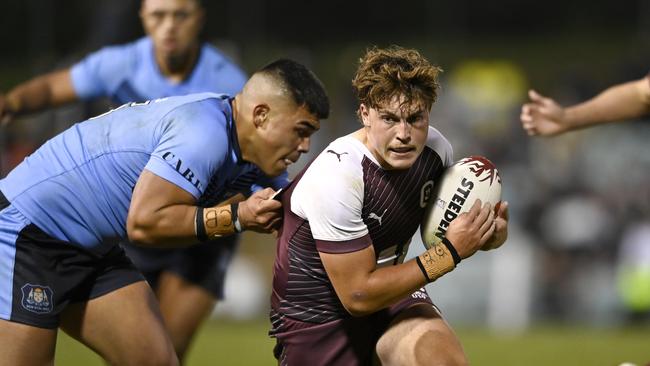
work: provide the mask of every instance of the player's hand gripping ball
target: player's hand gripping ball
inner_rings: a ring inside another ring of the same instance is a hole
[[[469,211],[478,198],[483,203],[490,202],[498,213],[498,204],[501,199],[501,178],[494,164],[484,156],[469,156],[458,161],[445,170],[440,179],[433,187],[432,198],[429,202],[421,226],[421,234],[424,245],[428,249],[441,242],[451,221],[461,213]]]

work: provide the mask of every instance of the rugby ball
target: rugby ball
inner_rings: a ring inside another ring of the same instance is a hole
[[[452,220],[462,213],[470,210],[476,199],[480,199],[483,203],[490,202],[497,212],[497,206],[501,199],[501,178],[494,164],[484,156],[469,156],[456,162],[445,170],[438,182],[434,183],[432,198],[427,205],[421,226],[421,234],[424,245],[428,249],[441,242]]]

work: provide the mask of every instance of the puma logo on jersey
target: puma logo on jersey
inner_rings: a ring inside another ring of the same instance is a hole
[[[371,212],[368,216],[369,219],[374,219],[378,221],[380,226],[382,225],[382,221],[383,217],[385,214],[387,210],[388,209],[385,209],[381,216],[380,216],[373,212]]]
[[[338,153],[330,149],[330,150],[325,151],[328,153],[331,153],[337,156],[339,162],[341,162],[341,156],[347,154],[348,154],[348,152]]]

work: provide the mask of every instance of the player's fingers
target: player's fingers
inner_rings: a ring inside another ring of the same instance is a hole
[[[467,213],[468,218],[473,222],[478,215],[481,210],[482,204],[481,200],[480,199],[476,199],[476,200],[470,209]]]
[[[277,217],[269,221],[269,222],[265,227],[265,229],[269,232],[275,231],[275,230],[279,229],[280,225],[281,225],[282,219],[281,217]]]
[[[528,136],[536,136],[538,133],[537,129],[535,127],[531,127],[526,129],[525,130]]]
[[[496,220],[492,220],[486,231],[482,234],[480,242],[484,244],[488,242],[493,236],[496,230]]]
[[[497,215],[507,221],[508,221],[509,217],[509,212],[508,208],[509,204],[507,201],[500,201],[498,205]]]
[[[277,211],[282,208],[282,204],[280,201],[271,199],[268,199],[260,201],[259,205],[261,213],[262,212]]]
[[[492,205],[488,202],[487,201],[481,208],[475,220],[474,221],[475,226],[478,230],[482,230],[483,226],[488,220],[490,216],[493,217],[493,212]]]
[[[528,95],[531,100],[537,103],[543,103],[546,98],[534,90],[532,89],[531,88],[528,92]]]
[[[256,192],[255,191],[255,196],[256,196],[263,199],[268,199],[274,195],[275,191],[271,188],[265,188],[261,190]]]
[[[479,234],[483,235],[494,223],[494,219],[495,215],[494,210],[493,210],[490,205],[489,207],[484,207],[484,209],[488,208],[488,212],[486,212],[486,216],[484,220],[484,221],[481,222],[481,226],[479,228]],[[489,206],[488,202],[485,206]],[[483,212],[481,212],[481,215],[483,215]]]

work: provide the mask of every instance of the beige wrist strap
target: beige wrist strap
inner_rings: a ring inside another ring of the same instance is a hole
[[[454,269],[456,265],[454,261],[454,257],[444,243],[439,243],[428,250],[416,258],[417,263],[424,275],[427,281],[431,282]]]
[[[205,208],[199,207],[197,208],[195,220],[195,227],[197,238],[202,241],[210,240],[216,238],[229,235],[240,231],[235,225],[236,220],[237,222],[236,212],[234,217],[232,212],[237,209],[236,205],[227,204],[222,206]]]

